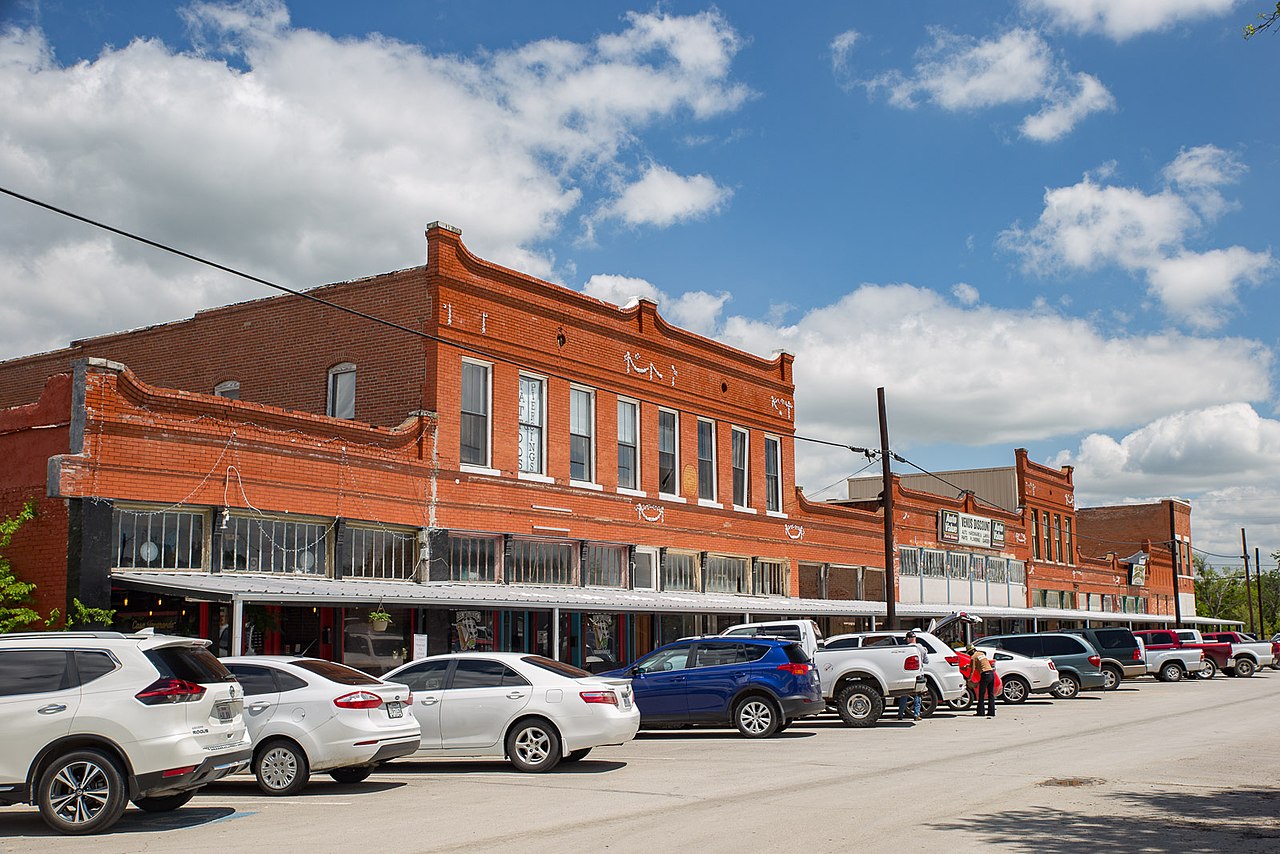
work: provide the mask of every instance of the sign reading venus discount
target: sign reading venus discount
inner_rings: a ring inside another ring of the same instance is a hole
[[[951,511],[939,511],[939,541],[943,542],[990,548],[1003,548],[1005,544],[1005,523],[997,520]]]

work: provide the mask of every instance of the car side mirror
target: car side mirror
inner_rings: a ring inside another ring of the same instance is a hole
[[[628,669],[633,677],[637,677],[643,675],[644,671],[640,666],[634,665]]]

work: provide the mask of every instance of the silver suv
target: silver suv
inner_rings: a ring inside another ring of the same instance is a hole
[[[209,642],[145,632],[129,635],[113,632],[63,632],[0,635],[0,805],[34,803],[49,827],[66,834],[87,834],[107,829],[119,819],[131,799],[142,810],[160,812],[182,807],[201,786],[248,766],[252,752],[243,717],[243,691],[233,675],[205,648]]]

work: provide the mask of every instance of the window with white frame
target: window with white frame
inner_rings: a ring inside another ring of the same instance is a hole
[[[236,380],[228,380],[217,384],[214,388],[213,392],[215,396],[233,400],[240,400],[240,383]]]
[[[346,528],[346,536],[349,546],[342,562],[343,577],[375,579],[413,580],[417,561],[417,532],[413,529],[394,529],[383,527],[372,527],[353,524]]]
[[[715,500],[717,496],[716,479],[716,465],[715,422],[704,419],[698,419],[697,425],[698,437],[698,498],[705,500]]]
[[[777,596],[789,596],[789,584],[788,561],[783,561],[759,559],[753,565],[753,588],[752,592],[756,595]]]
[[[466,534],[449,534],[449,575],[451,581],[476,582],[497,582],[497,569],[500,564],[501,546],[501,537]]]
[[[920,576],[920,552],[919,548],[913,547],[900,547],[898,552],[899,556],[899,574],[902,576]]]
[[[698,591],[698,555],[690,553],[667,551],[664,556],[661,563],[661,589],[668,591]]]
[[[1074,564],[1075,560],[1073,536],[1073,523],[1070,516],[1063,518],[1064,556],[1065,563]]]
[[[920,550],[921,572],[924,577],[942,578],[946,576],[946,553],[940,550],[923,548]]]
[[[1011,559],[1008,562],[1008,576],[1010,582],[1018,584],[1026,584],[1026,567],[1025,562]]]
[[[748,431],[734,427],[731,434],[732,477],[733,503],[735,507],[749,507],[750,498],[748,461],[749,436]]]
[[[766,436],[764,440],[765,455],[764,462],[764,467],[766,495],[766,510],[776,512],[780,512],[782,508],[781,462],[780,441],[775,437]]]
[[[744,558],[713,555],[709,555],[704,566],[704,592],[748,594],[750,579],[749,575],[750,561]]]
[[[205,514],[201,512],[135,509],[116,507],[113,511],[113,566],[158,569],[203,569],[205,522]]]
[[[487,467],[490,459],[490,388],[491,366],[487,364],[463,359],[461,376],[460,431],[460,461],[464,464]]]
[[[518,583],[558,585],[576,584],[577,550],[576,544],[551,541],[512,539],[507,557],[507,580]]]
[[[328,576],[328,535],[333,525],[319,522],[231,514],[222,532],[222,571],[242,571],[268,573],[292,573]]]
[[[948,552],[946,556],[947,574],[951,579],[968,579],[969,575],[969,553],[964,553]]]
[[[355,417],[356,367],[353,363],[343,363],[328,369],[328,388],[326,414],[332,417],[350,419]]]
[[[639,406],[636,401],[619,398],[618,406],[618,487],[630,489],[639,489]]]
[[[519,471],[544,475],[545,379],[521,374],[519,381]]]
[[[983,555],[972,554],[970,557],[970,580],[981,581],[986,581],[986,557]]]
[[[626,576],[625,569],[628,561],[629,549],[625,546],[589,543],[585,549],[584,584],[591,586],[621,588],[626,586]]]
[[[659,410],[658,425],[658,475],[659,479],[658,490],[660,494],[674,495],[679,493],[678,476],[678,449],[679,441],[678,414],[672,410]]]
[[[994,583],[1002,584],[1006,583],[1007,573],[1007,560],[1002,557],[988,556],[986,560],[987,568],[987,582]]]
[[[570,479],[590,483],[594,478],[594,392],[589,389],[574,387],[570,391]]]

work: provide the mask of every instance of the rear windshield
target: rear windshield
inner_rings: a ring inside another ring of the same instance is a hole
[[[592,673],[569,664],[540,656],[526,656],[520,660],[550,672],[569,678],[586,678],[593,677]]]
[[[1131,648],[1137,645],[1131,630],[1117,628],[1115,629],[1098,629],[1094,631],[1094,635],[1102,647],[1106,649],[1116,649]]]
[[[316,659],[302,659],[290,662],[295,666],[306,670],[336,683],[346,685],[376,685],[382,683],[379,679],[347,666],[333,662]]]
[[[155,648],[145,651],[146,658],[154,665],[161,675],[203,684],[222,682],[235,682],[236,678],[215,656],[202,646],[167,646]]]
[[[799,644],[790,643],[784,645],[783,648],[790,662],[807,664],[811,662],[811,659]]]

